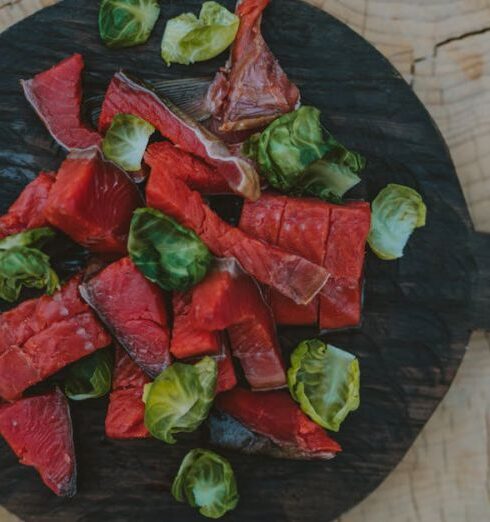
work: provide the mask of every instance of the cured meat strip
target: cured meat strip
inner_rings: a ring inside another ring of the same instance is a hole
[[[149,376],[154,377],[171,363],[169,350],[170,336],[167,321],[166,305],[162,291],[158,287],[143,276],[128,257],[126,257],[110,265],[81,287],[80,291],[84,299],[97,313],[101,319],[132,358]]]
[[[25,230],[46,226],[48,223],[44,215],[44,211],[49,193],[55,181],[54,173],[41,172],[35,179],[26,186],[5,215],[0,217],[0,239],[10,235],[19,233]]]
[[[0,341],[0,397],[6,400],[14,400],[26,389],[50,376],[67,365],[99,349],[109,345],[111,341],[110,337],[103,329],[86,304],[82,302],[77,292],[79,277],[76,277],[51,297],[47,296],[22,303],[16,308],[0,315],[0,331],[3,335]]]
[[[82,82],[82,72],[84,68],[83,57],[79,54],[75,54],[65,59],[50,69],[38,74],[30,80],[22,80],[21,83],[26,97],[44,123],[53,138],[66,149],[70,150],[77,149],[83,149],[93,146],[99,146],[102,137],[95,131],[86,126],[81,120]]]
[[[216,398],[215,405],[218,410],[234,418],[245,427],[254,432],[267,438],[282,450],[281,456],[290,458],[319,459],[329,459],[342,450],[339,444],[327,435],[325,431],[306,416],[286,391],[277,391],[258,393],[239,388],[222,394]],[[211,423],[211,437],[212,443],[233,449],[247,449],[238,446],[240,440],[236,432],[236,425],[233,433],[226,433],[221,425],[220,433],[215,431]]]
[[[114,116],[119,113],[128,113],[139,117],[150,123],[163,135],[184,151],[194,154],[216,168],[220,175],[226,180],[233,191],[255,201],[260,195],[260,188],[259,177],[252,164],[243,158],[232,155],[228,148],[218,138],[173,105],[169,100],[157,96],[153,91],[129,78],[122,73],[117,73],[112,80],[105,97],[99,123],[100,132],[105,132],[110,125]]]
[[[76,494],[76,460],[73,441],[72,425],[68,403],[62,392],[57,390],[38,396],[25,398],[13,403],[0,405],[0,435],[4,437],[18,458],[21,464],[35,468],[46,486],[50,488],[56,495],[71,497]]]
[[[180,178],[192,189],[204,194],[226,194],[231,192],[228,184],[224,178],[218,173],[217,169],[207,164],[203,161],[189,153],[180,149],[168,141],[152,143],[147,149],[144,158],[145,162],[152,168],[167,169],[169,173]]]
[[[267,45],[261,33],[262,13],[271,0],[243,0],[237,4],[236,14],[240,17],[240,27],[233,45],[230,58],[225,68],[219,71],[207,94],[206,104],[221,132],[234,132],[263,127],[281,115],[293,111],[299,102],[300,94],[298,89],[287,77]]]
[[[328,273],[322,268],[301,257],[277,248],[244,233],[241,229],[233,227],[222,220],[205,204],[199,193],[193,191],[181,180],[158,168],[153,168],[146,190],[148,205],[159,210],[176,219],[199,235],[214,254],[220,257],[235,257],[244,270],[261,282],[275,288],[284,295],[292,299],[299,304],[306,304],[311,301],[325,284]]]
[[[216,388],[216,394],[218,394],[233,389],[237,384],[237,379],[231,354],[227,346],[223,343],[222,348],[222,353],[218,356],[216,358],[218,365],[218,372]]]
[[[104,161],[97,149],[90,149],[86,151],[70,154],[61,166],[55,183],[49,195],[44,214],[50,223],[64,232],[75,241],[95,252],[117,254],[125,254],[127,240],[132,213],[142,202],[135,185],[114,164]]]

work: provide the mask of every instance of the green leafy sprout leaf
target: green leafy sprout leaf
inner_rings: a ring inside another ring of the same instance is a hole
[[[369,244],[374,253],[382,260],[394,260],[403,256],[405,247],[414,230],[425,226],[427,209],[420,194],[412,188],[396,184],[390,184],[378,194],[372,204],[372,219],[371,228],[368,239]]]
[[[0,250],[7,250],[13,247],[24,247],[39,248],[43,247],[45,243],[56,236],[56,232],[52,229],[48,227],[44,227],[40,228],[30,229],[19,233],[8,236],[0,240]]]
[[[350,412],[355,410],[359,407],[360,401],[359,389],[360,383],[360,373],[358,359],[351,354],[318,340],[308,340],[301,342],[291,355],[291,366],[288,372],[288,384],[291,395],[299,403],[302,410],[314,421],[321,426],[335,432],[339,431],[341,424]]]
[[[186,65],[210,59],[218,55],[231,45],[235,38],[239,27],[239,18],[215,1],[208,1],[203,3],[198,19],[193,13],[185,13],[168,21],[165,30],[162,41],[161,52],[163,60],[169,65],[175,63]]]
[[[180,502],[188,502],[192,507],[197,508],[203,516],[214,519],[219,518],[236,507],[239,500],[236,482],[233,470],[230,464],[226,459],[211,451],[203,449],[194,449],[188,453],[182,462],[178,473],[173,482],[171,492],[175,499]]]

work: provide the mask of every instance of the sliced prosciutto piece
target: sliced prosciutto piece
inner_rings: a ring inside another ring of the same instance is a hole
[[[77,275],[52,296],[45,296],[25,302],[13,309],[0,315],[0,397],[6,400],[14,400],[27,388],[42,381],[67,365],[101,348],[108,346],[111,341],[110,336],[106,333],[89,308],[81,299],[77,290],[80,279]]]
[[[244,270],[262,283],[273,287],[299,304],[308,304],[325,284],[328,274],[323,268],[301,257],[277,248],[246,234],[240,229],[225,223],[205,204],[200,194],[192,190],[181,180],[158,168],[153,168],[146,189],[148,206],[158,209],[177,220],[183,225],[193,230],[206,244],[213,253],[220,257],[235,257]]]
[[[16,200],[10,207],[6,214],[0,217],[0,239],[10,235],[19,233],[25,230],[46,226],[48,223],[44,215],[44,211],[49,193],[55,181],[55,173],[41,172],[35,179],[26,186]]]
[[[144,413],[145,407],[142,399],[144,386],[151,381],[140,368],[121,347],[117,347],[113,377],[108,409],[105,421],[105,430],[108,437],[114,439],[137,439],[151,437],[144,424]]]
[[[49,195],[44,214],[50,223],[64,232],[75,241],[95,252],[113,254],[125,254],[128,234],[133,211],[142,203],[136,186],[114,164],[104,161],[96,148],[70,154],[61,166],[55,183]]]
[[[64,395],[60,390],[56,390],[42,395],[22,399],[14,403],[0,405],[0,435],[5,439],[19,459],[21,464],[34,467],[41,477],[45,485],[51,489],[56,495],[71,497],[76,494],[76,462],[73,438],[72,425],[68,403]]]
[[[218,356],[216,358],[218,365],[218,372],[216,388],[216,394],[231,390],[237,385],[237,379],[231,354],[227,346],[223,343],[222,353]]]
[[[300,97],[299,90],[287,77],[267,45],[261,33],[262,13],[271,0],[243,0],[237,4],[236,14],[240,17],[240,27],[231,51],[231,55],[226,67],[219,71],[207,94],[206,104],[220,132],[235,132],[264,127],[279,116],[292,111],[297,107]]]
[[[210,348],[206,343],[200,344],[196,342],[197,335],[206,340],[206,332],[216,344],[217,338],[216,332],[227,329],[229,336],[233,355],[239,359],[246,378],[254,389],[270,389],[284,386],[286,382],[285,367],[282,357],[271,312],[263,299],[257,284],[240,269],[234,260],[220,260],[216,268],[198,285],[191,290],[187,300],[188,304],[183,317],[176,308],[175,320],[178,336],[172,342],[172,353],[176,353],[176,348],[182,349],[185,344],[185,325],[189,326],[189,343],[193,348],[192,356],[208,355]]]
[[[260,188],[259,177],[253,165],[247,160],[232,154],[223,142],[176,107],[168,99],[160,97],[148,88],[132,80],[122,73],[117,73],[112,80],[105,97],[99,122],[100,131],[105,132],[110,125],[114,116],[119,113],[128,113],[139,117],[151,124],[163,135],[184,151],[194,154],[217,169],[219,173],[227,182],[233,191],[249,199],[254,200],[260,196]]]
[[[80,291],[85,300],[96,311],[100,318],[131,357],[149,376],[154,377],[171,363],[169,349],[170,339],[164,295],[158,286],[152,283],[143,276],[128,257],[126,257],[110,265],[90,280],[82,285]]]
[[[79,54],[75,54],[65,59],[50,69],[38,74],[29,80],[22,80],[21,83],[26,97],[43,122],[54,139],[67,150],[82,149],[100,145],[101,136],[82,122],[81,117],[82,85],[82,72],[84,68],[83,57]]]
[[[224,416],[216,416],[210,420],[211,443],[218,446],[239,450],[250,453],[264,453],[272,456],[295,459],[330,459],[342,450],[339,444],[327,435],[325,431],[306,416],[286,391],[277,391],[257,393],[241,388],[236,388],[220,395],[215,399],[215,406]]]
[[[209,165],[200,159],[185,151],[177,147],[168,141],[152,143],[147,149],[144,157],[145,163],[152,168],[167,169],[170,174],[178,177],[184,181],[190,188],[204,194],[226,194],[231,192],[228,183],[219,173],[216,168]]]

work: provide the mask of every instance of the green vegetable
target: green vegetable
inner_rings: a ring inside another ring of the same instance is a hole
[[[288,371],[288,385],[292,396],[299,404],[304,413],[321,426],[335,432],[339,431],[340,426],[350,412],[356,410],[360,405],[359,390],[360,372],[357,358],[350,354],[333,346],[325,344],[318,340],[311,340],[300,343],[291,356],[291,367]]]
[[[144,43],[147,41],[156,22],[159,16],[160,10],[159,4],[157,0],[102,0],[100,6],[98,22],[100,35],[105,44],[109,47],[116,48],[133,46]]]
[[[185,290],[199,283],[205,276],[211,264],[212,257],[206,246],[194,232],[178,224],[175,220],[156,210],[148,208],[142,208],[134,212],[129,234],[128,249],[131,259],[143,274],[149,279],[168,291],[177,290]]]
[[[49,240],[55,237],[56,234],[54,230],[48,227],[41,227],[43,228],[30,229],[17,234],[10,235],[0,240],[0,250],[6,250],[15,247],[31,247],[40,248]]]
[[[425,226],[427,209],[419,193],[408,187],[396,184],[390,184],[380,192],[372,204],[372,220],[370,233],[368,239],[369,244],[374,253],[382,260],[394,260],[403,256],[404,249],[411,235],[415,229]]]
[[[89,356],[77,362],[70,367],[68,376],[65,382],[65,393],[71,400],[80,401],[96,398],[104,396],[110,392],[113,366],[113,358],[111,350],[100,350]]]
[[[219,4],[213,1],[208,1],[203,3],[198,19],[193,13],[185,13],[168,21],[165,30],[162,42],[161,52],[163,60],[169,65],[174,62],[185,65],[210,59],[218,55],[231,45],[234,40],[239,27],[239,18]]]
[[[145,403],[145,425],[153,436],[169,444],[173,444],[177,441],[173,436],[178,433],[195,431],[206,418],[213,403],[217,378],[217,363],[211,357],[206,357],[194,365],[175,363],[164,370],[149,387],[145,389],[144,397]]]
[[[150,136],[154,133],[155,128],[144,120],[138,117],[128,114],[117,114],[113,119],[110,127],[107,132],[102,144],[103,152],[106,158],[114,162],[126,171],[132,172],[140,170],[143,156],[147,146]]]
[[[314,107],[304,106],[297,110],[280,117],[270,124],[262,133],[253,135],[245,144],[242,150],[244,154],[255,161],[258,165],[261,173],[273,187],[284,192],[318,197],[322,199],[336,201],[361,180],[357,175],[365,166],[365,160],[360,155],[345,148],[330,135],[324,138],[320,119],[320,111]]]
[[[206,517],[215,519],[219,518],[236,507],[239,499],[234,473],[230,464],[226,459],[211,451],[202,449],[194,449],[188,453],[182,462],[177,475],[173,482],[171,491],[175,499],[180,502],[187,502],[193,507],[199,508],[199,512]]]

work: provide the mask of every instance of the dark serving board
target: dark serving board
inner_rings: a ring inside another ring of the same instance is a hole
[[[346,451],[332,462],[292,462],[227,454],[236,472],[242,501],[236,511],[226,517],[231,521],[329,521],[351,508],[381,483],[398,463],[447,391],[463,357],[471,330],[490,327],[490,237],[474,232],[447,148],[429,115],[395,69],[369,44],[336,19],[297,0],[274,0],[264,19],[264,35],[288,73],[299,82],[305,99],[322,109],[324,122],[341,141],[365,154],[369,163],[358,195],[371,199],[390,181],[409,185],[421,192],[428,206],[428,225],[413,236],[402,261],[387,263],[367,255],[364,321],[360,330],[326,334],[326,340],[357,353],[362,363],[362,407],[346,421],[338,438]],[[147,80],[210,75],[224,62],[225,57],[191,67],[165,67],[159,56],[159,44],[166,19],[187,10],[197,11],[201,0],[162,1],[162,16],[148,45],[129,50],[111,52],[100,44],[97,29],[98,0],[66,0],[23,21],[0,36],[0,210],[4,211],[21,189],[40,169],[57,168],[65,154],[51,139],[21,94],[19,79],[28,78],[74,52],[82,52],[86,59],[85,94],[101,94],[115,71],[123,67]],[[202,519],[188,507],[174,502],[168,488],[183,456],[190,448],[205,444],[204,434],[194,434],[172,448],[157,441],[115,442],[104,438],[105,401],[94,401],[72,406],[79,468],[79,494],[73,499],[59,499],[43,486],[33,470],[19,465],[6,444],[0,442],[0,503],[27,521],[188,521]],[[315,331],[295,328],[280,331],[285,350]]]

